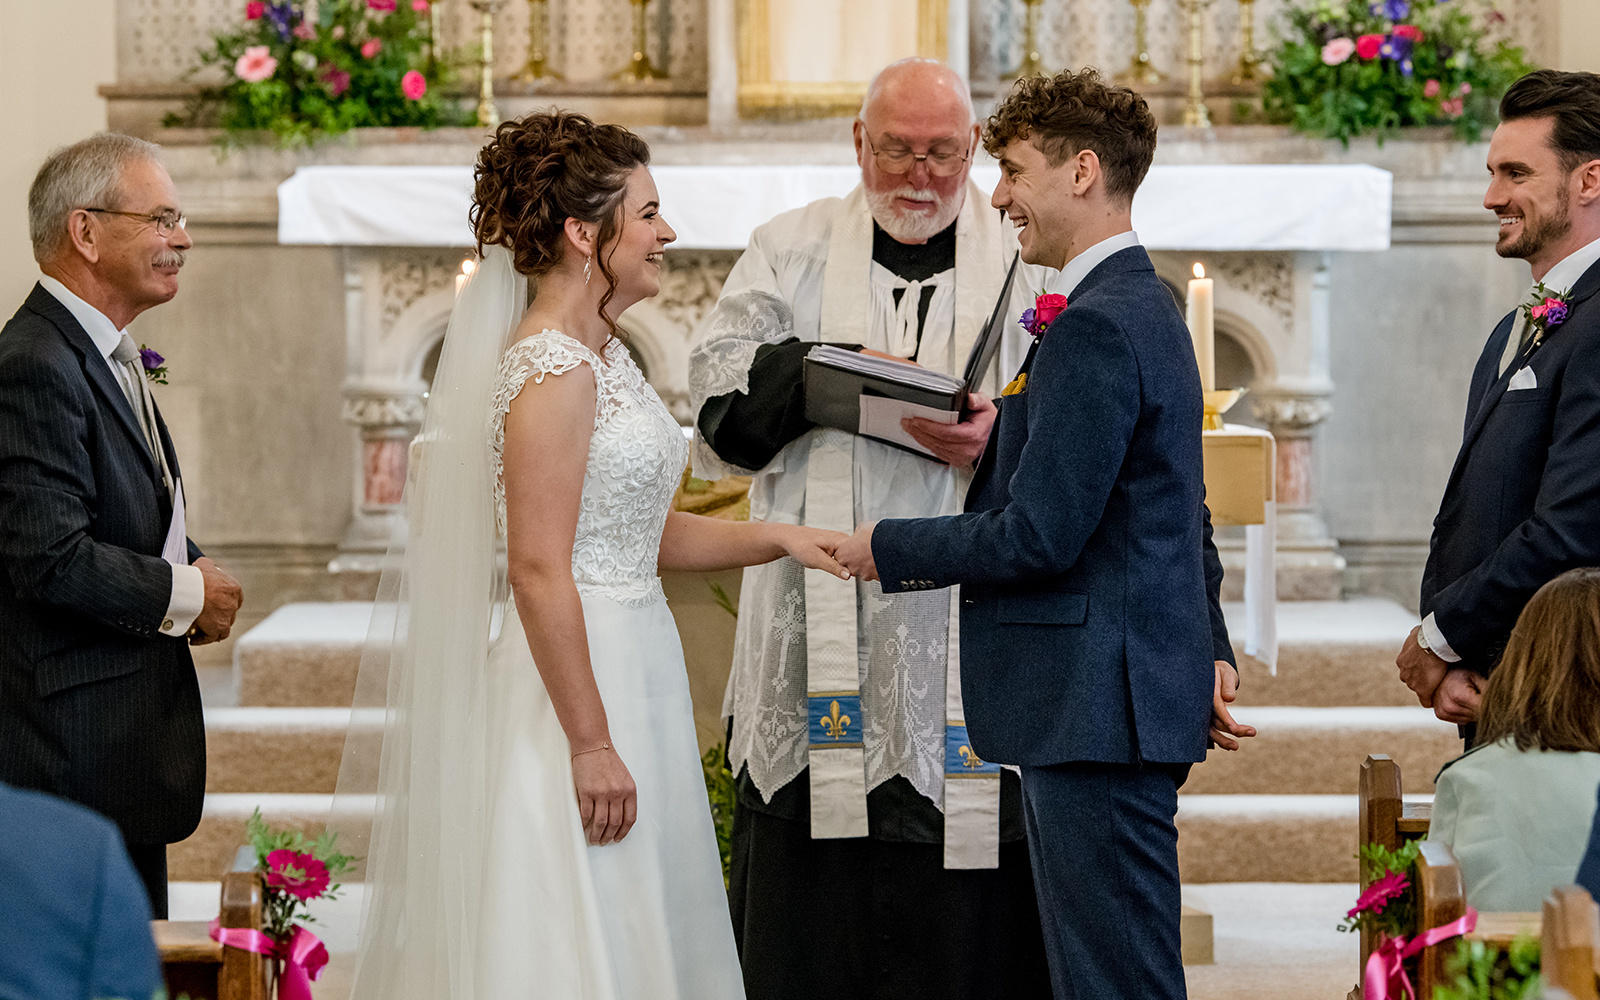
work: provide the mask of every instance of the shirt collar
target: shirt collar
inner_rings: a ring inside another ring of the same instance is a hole
[[[118,330],[107,316],[72,292],[60,281],[48,275],[41,275],[37,283],[58,300],[79,323],[104,358],[108,360],[121,341],[123,331]]]
[[[1114,253],[1139,245],[1139,237],[1135,231],[1128,230],[1101,241],[1071,259],[1059,272],[1054,281],[1049,283],[1053,292],[1066,296],[1070,300],[1082,280],[1097,266]]]
[[[1596,240],[1575,251],[1552,267],[1543,280],[1543,284],[1553,295],[1566,295],[1588,269],[1600,259],[1600,240]]]

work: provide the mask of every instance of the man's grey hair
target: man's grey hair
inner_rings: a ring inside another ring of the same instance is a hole
[[[903,68],[914,65],[923,65],[940,69],[950,85],[950,92],[964,104],[970,122],[976,123],[977,119],[969,87],[960,75],[939,60],[923,57],[907,57],[892,63],[880,70],[871,80],[864,95],[857,117],[864,122],[868,108],[881,89],[884,78]]]
[[[123,171],[129,161],[142,160],[160,162],[160,147],[153,143],[120,133],[104,132],[54,151],[41,165],[30,187],[28,201],[30,237],[35,260],[42,263],[56,254],[68,238],[67,219],[73,211],[85,208],[117,208]]]

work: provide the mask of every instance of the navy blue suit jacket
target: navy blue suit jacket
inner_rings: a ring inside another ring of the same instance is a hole
[[[1509,337],[1519,334],[1523,318],[1518,310],[1503,318],[1488,341],[1473,373],[1463,440],[1434,523],[1420,601],[1422,615],[1433,614],[1440,630],[1464,665],[1486,675],[1496,663],[1524,606],[1538,588],[1569,568],[1600,565],[1600,295],[1600,264],[1587,270],[1571,290],[1569,318],[1497,377],[1496,369]],[[1513,375],[1522,367],[1531,368],[1537,387],[1507,391]]]
[[[149,906],[144,887],[135,874],[115,826],[89,810],[49,796],[0,785],[0,929],[0,1000],[80,1000],[103,997],[147,1000],[160,984],[159,963],[151,932]]]
[[[999,414],[960,516],[880,521],[873,534],[873,555],[885,592],[961,585],[962,694],[971,746],[985,760],[1033,766],[1076,761],[1186,763],[1205,758],[1215,658],[1225,658],[1226,633],[1208,598],[1201,442],[1202,393],[1189,334],[1167,288],[1158,279],[1143,247],[1117,251],[1088,273],[1024,364],[1026,390],[998,400]]]
[[[147,845],[180,841],[195,829],[201,816],[205,776],[204,726],[198,684],[187,642],[159,632],[171,597],[172,567],[160,557],[172,507],[135,415],[104,358],[67,308],[38,285],[0,333],[0,781],[52,793],[88,805],[115,821],[130,844]],[[180,468],[160,413],[157,429],[174,475]],[[201,552],[190,542],[191,561]]]

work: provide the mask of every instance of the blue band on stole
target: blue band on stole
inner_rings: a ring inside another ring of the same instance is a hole
[[[862,731],[863,721],[860,694],[840,692],[809,695],[809,741],[813,748],[863,747]]]
[[[946,727],[945,750],[945,774],[952,777],[998,774],[1002,771],[1001,765],[984,761],[973,752],[968,741],[967,728],[963,725],[950,724]]]

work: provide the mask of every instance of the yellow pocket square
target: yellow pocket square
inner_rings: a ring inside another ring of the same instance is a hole
[[[1027,373],[1021,373],[1008,384],[1001,392],[1002,397],[1020,394],[1026,390]]]

